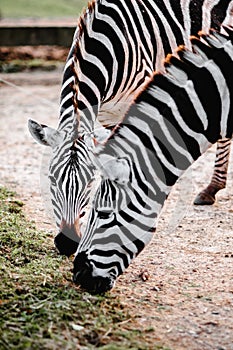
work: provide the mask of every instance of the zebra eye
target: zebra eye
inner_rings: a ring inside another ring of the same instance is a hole
[[[98,217],[98,218],[103,219],[107,219],[111,216],[112,212],[106,211],[97,211]]]

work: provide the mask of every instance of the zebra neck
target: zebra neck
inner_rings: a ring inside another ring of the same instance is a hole
[[[140,181],[149,183],[167,195],[177,180],[190,165],[214,143],[220,138],[220,127],[221,121],[219,120],[219,129],[215,132],[217,123],[214,117],[212,123],[205,119],[200,113],[192,114],[189,109],[193,102],[185,103],[183,99],[179,97],[182,103],[186,104],[187,110],[182,111],[177,104],[177,100],[166,92],[157,89],[149,89],[143,93],[142,99],[132,106],[128,114],[125,118],[123,122],[116,131],[115,135],[110,139],[103,151],[103,153],[111,155],[117,159],[122,158],[126,159],[130,165],[131,179],[137,180],[141,175]]]

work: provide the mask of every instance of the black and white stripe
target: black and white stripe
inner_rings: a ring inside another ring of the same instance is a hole
[[[96,0],[89,4],[88,8],[80,18],[79,22],[64,72],[63,84],[61,91],[61,102],[60,129],[73,124],[73,116],[70,111],[74,105],[73,100],[77,101],[77,106],[81,123],[85,131],[92,131],[96,117],[104,126],[115,125],[121,120],[135,96],[155,70],[163,71],[163,59],[183,43],[189,49],[189,35],[196,35],[201,30],[207,33],[210,28],[219,30],[222,23],[229,25],[233,24],[232,14],[233,6],[233,1],[217,0],[212,1],[206,0],[142,0],[123,1],[113,0]],[[77,84],[77,90],[72,87]]]
[[[219,0],[108,0],[95,0],[90,3],[80,18],[64,71],[63,80],[61,91],[60,116],[58,129],[49,134],[52,140],[46,140],[46,127],[38,124],[31,124],[30,129],[37,140],[42,138],[42,143],[52,145],[53,151],[49,176],[52,184],[51,194],[56,218],[61,234],[56,242],[57,246],[63,245],[63,238],[69,233],[73,238],[68,245],[67,255],[76,250],[76,245],[72,242],[80,239],[80,217],[83,215],[88,198],[88,183],[94,176],[94,171],[91,165],[89,150],[95,146],[91,143],[87,143],[88,135],[93,135],[96,128],[99,139],[105,139],[107,134],[105,127],[112,127],[121,121],[134,99],[145,86],[155,70],[164,72],[163,60],[167,54],[174,51],[178,45],[183,44],[190,48],[189,36],[196,33],[200,30],[207,32],[211,26],[219,31],[221,23],[229,24],[233,21],[232,17],[233,1]],[[222,165],[220,157],[216,163]]]
[[[191,40],[195,53],[182,48],[178,51],[179,59],[171,55],[167,59],[165,65],[167,73],[164,75],[156,74],[143,92],[139,95],[122,122],[116,129],[105,145],[101,145],[96,157],[102,176],[102,181],[96,193],[86,230],[81,240],[74,263],[74,281],[86,289],[96,293],[104,292],[112,288],[115,280],[128,266],[132,260],[150,241],[156,228],[156,222],[160,211],[172,187],[184,171],[202,154],[213,144],[222,138],[232,138],[233,132],[233,32],[228,28],[229,36],[223,35],[215,32],[210,36],[203,35],[205,44],[195,37]]]

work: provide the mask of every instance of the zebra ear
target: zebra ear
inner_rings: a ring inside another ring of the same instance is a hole
[[[122,184],[126,184],[129,182],[130,178],[130,168],[129,163],[126,159],[122,158],[118,158],[102,153],[101,154],[97,154],[95,157],[95,162],[97,167],[100,171],[104,179],[108,179],[116,182]]]
[[[28,127],[30,132],[32,136],[37,142],[46,146],[49,146],[53,147],[60,143],[62,139],[61,132],[58,131],[52,128],[42,124],[40,124],[30,119],[28,121]]]

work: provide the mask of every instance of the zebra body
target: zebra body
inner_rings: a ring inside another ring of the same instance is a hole
[[[105,145],[100,145],[96,157],[96,161],[102,174],[102,181],[95,195],[86,230],[82,237],[74,263],[74,281],[91,292],[98,293],[111,289],[117,276],[123,273],[133,259],[150,241],[156,229],[156,223],[158,216],[171,188],[180,176],[196,159],[221,138],[232,138],[233,132],[233,32],[229,29],[229,37],[214,33],[210,36],[204,36],[207,44],[202,43],[199,39],[193,37],[192,42],[195,53],[184,49],[178,51],[179,59],[173,56],[169,56],[165,64],[167,71],[166,75],[156,74],[143,92],[139,95],[122,122],[116,129]]]
[[[189,36],[201,30],[208,32],[209,28],[220,29],[221,23],[231,25],[232,20],[233,1],[219,0],[122,0],[98,0],[90,2],[87,9],[80,18],[64,71],[61,93],[59,126],[56,130],[29,120],[29,129],[37,141],[52,147],[53,151],[49,173],[51,184],[51,197],[57,224],[60,232],[54,241],[60,252],[69,255],[76,251],[81,236],[80,223],[89,197],[90,183],[94,176],[94,168],[89,155],[94,146],[93,142],[88,142],[94,129],[99,129],[102,125],[111,127],[121,121],[134,99],[145,86],[155,71],[164,71],[163,60],[167,54],[175,50],[178,45],[185,45],[190,48]],[[99,139],[107,138],[106,129],[102,127],[102,132],[96,131]]]

